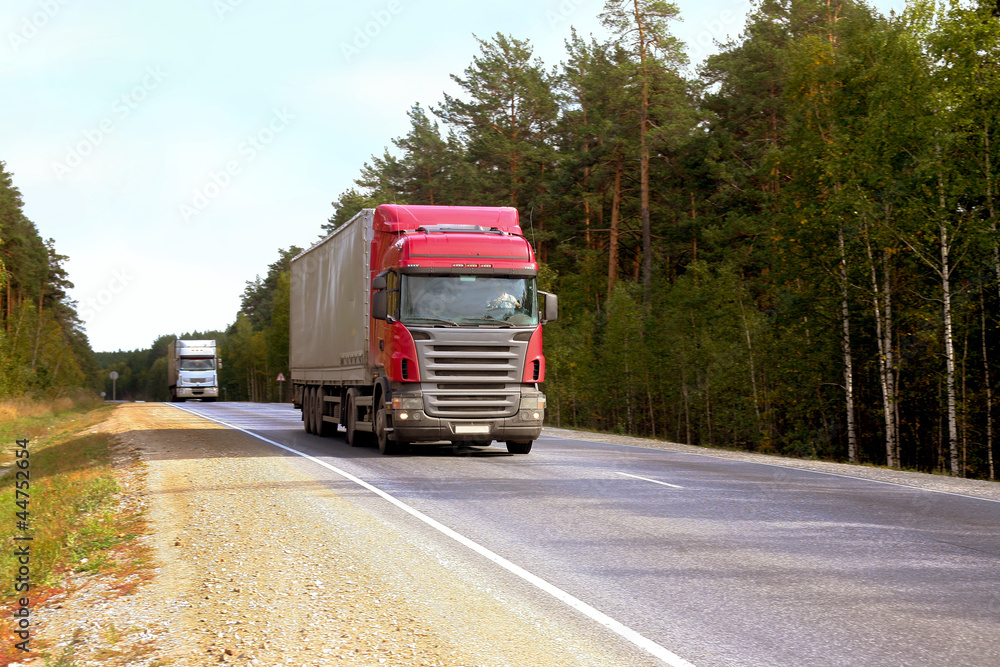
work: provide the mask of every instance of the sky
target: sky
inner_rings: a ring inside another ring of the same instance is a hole
[[[417,102],[427,108],[460,91],[449,75],[460,75],[479,51],[474,35],[486,39],[499,32],[530,41],[536,55],[550,68],[562,61],[572,26],[583,36],[607,37],[598,20],[604,0],[481,0],[473,3],[444,0],[284,0],[174,0],[154,3],[122,0],[5,0],[0,32],[0,157],[23,195],[25,213],[64,256],[79,312],[94,351],[147,348],[159,335],[222,329],[234,321],[246,283],[265,273],[282,248],[308,246],[317,240],[339,194],[351,186],[364,162],[410,130],[406,111]],[[695,64],[742,31],[750,0],[676,0],[683,21],[672,25]],[[880,0],[874,4],[881,12],[903,9],[904,0]]]

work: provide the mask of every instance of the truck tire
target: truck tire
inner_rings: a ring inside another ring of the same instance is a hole
[[[307,433],[311,434],[315,434],[314,421],[314,400],[315,396],[314,387],[308,386],[304,389],[303,411],[304,425]]]
[[[321,386],[317,388],[315,400],[315,413],[317,435],[321,437],[331,437],[336,435],[337,431],[337,424],[324,420],[325,403],[326,389]]]
[[[355,399],[358,394],[357,390],[353,389],[349,389],[347,393],[347,401],[345,422],[347,431],[346,436],[347,443],[353,447],[363,446],[366,442],[366,437],[367,433],[356,431],[357,413],[357,408],[355,404]]]
[[[514,454],[528,454],[531,450],[533,441],[522,442],[506,441],[506,446],[509,453]]]
[[[387,431],[387,416],[384,403],[380,400],[376,411],[374,427],[376,439],[380,453],[384,455],[396,454],[400,449],[399,444],[389,439]]]

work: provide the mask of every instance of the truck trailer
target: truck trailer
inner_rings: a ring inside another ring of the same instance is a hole
[[[215,402],[219,394],[218,371],[221,367],[221,360],[218,358],[216,340],[178,340],[170,341],[168,348],[168,387],[172,402],[183,402],[189,399],[200,399],[207,402]]]
[[[522,235],[516,208],[382,205],[364,210],[291,261],[290,290],[290,367],[294,406],[301,409],[305,431],[322,436],[334,435],[343,424],[347,442],[354,447],[374,440],[383,454],[393,453],[413,444],[449,442],[485,446],[501,440],[513,454],[527,454],[542,430],[546,399],[539,387],[545,376],[541,325],[557,318],[557,298],[536,290],[538,267],[532,247]]]

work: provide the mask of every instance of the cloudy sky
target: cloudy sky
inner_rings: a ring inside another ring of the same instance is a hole
[[[67,267],[94,350],[146,348],[158,335],[226,327],[235,318],[244,286],[277,258],[277,249],[312,244],[332,210],[330,202],[351,185],[364,161],[409,129],[406,110],[417,101],[428,108],[456,89],[448,75],[461,73],[479,50],[472,34],[487,38],[499,31],[532,42],[536,53],[549,67],[559,64],[572,25],[583,35],[605,36],[597,18],[604,0],[483,0],[473,3],[444,0],[355,0],[349,3],[310,0],[176,0],[155,3],[120,0],[5,0],[0,30],[0,155],[24,196],[26,214],[69,260]],[[696,62],[742,28],[749,0],[677,1],[684,20],[673,28]],[[904,0],[879,0],[880,10],[901,9]]]

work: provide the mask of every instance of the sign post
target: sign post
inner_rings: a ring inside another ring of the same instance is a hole
[[[112,401],[116,401],[116,381],[119,377],[118,372],[112,371],[109,376],[113,383]]]
[[[279,403],[284,402],[284,386],[282,383],[286,382],[285,376],[279,372],[276,380],[279,384]]]

